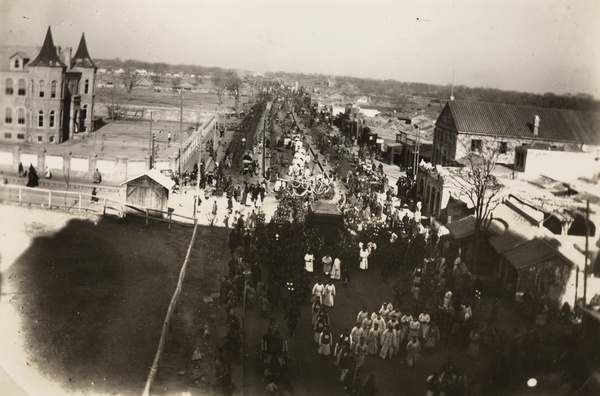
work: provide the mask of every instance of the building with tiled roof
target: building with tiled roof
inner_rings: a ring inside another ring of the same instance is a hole
[[[439,116],[435,126],[433,164],[450,165],[473,151],[479,151],[486,146],[500,151],[498,163],[514,164],[515,148],[536,143],[546,144],[556,148],[575,146],[586,151],[600,146],[600,113],[502,104],[451,100],[446,105]]]
[[[49,26],[42,47],[10,46],[0,46],[0,80],[2,87],[0,94],[0,107],[3,115],[0,121],[0,143],[61,143],[71,138],[76,134],[90,131],[92,127],[95,97],[94,90],[97,67],[90,55],[83,34],[74,57],[70,46],[63,49],[54,45],[51,30]]]

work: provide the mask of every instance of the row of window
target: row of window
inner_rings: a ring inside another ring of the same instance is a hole
[[[19,79],[17,83],[17,92],[19,96],[26,96],[26,83],[25,79]],[[13,79],[7,77],[5,87],[5,91],[6,95],[14,95],[14,84]],[[40,98],[45,97],[46,84],[44,80],[40,80],[38,94]],[[50,97],[55,98],[56,96],[57,80],[52,80],[50,87]],[[89,79],[84,80],[84,94],[88,94],[90,89]],[[34,84],[32,79],[31,84],[31,93],[34,97]]]
[[[19,140],[25,140],[25,134],[23,133],[17,133],[16,135],[16,139]],[[12,139],[13,134],[6,132],[8,133],[4,133],[4,138],[7,139]],[[37,137],[37,142],[39,143],[43,143],[44,141],[44,137],[39,135]],[[48,138],[48,142],[53,143],[55,142],[55,136],[49,136]]]
[[[17,125],[26,125],[26,112],[24,108],[19,108],[16,112],[16,117]],[[10,108],[6,108],[5,113],[4,124],[13,124],[13,110]],[[37,127],[44,127],[45,118],[43,110],[38,110],[38,118]],[[55,125],[55,111],[53,110],[49,112],[49,127],[54,129]],[[33,124],[33,118],[32,121]]]
[[[480,152],[483,148],[483,144],[481,139],[472,139],[471,142],[471,151]],[[508,147],[507,142],[503,141],[499,141],[497,149],[500,154],[504,154],[507,153]]]

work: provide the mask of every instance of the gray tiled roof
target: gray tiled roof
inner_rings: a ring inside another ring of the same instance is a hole
[[[600,144],[600,113],[570,110],[511,105],[495,103],[474,102],[455,100],[447,103],[459,132],[517,138],[528,138],[591,144]],[[534,119],[536,115],[540,118],[539,132],[538,136],[534,136],[533,129]]]

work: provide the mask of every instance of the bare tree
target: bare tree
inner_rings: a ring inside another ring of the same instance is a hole
[[[106,106],[108,115],[111,120],[114,121],[119,117],[122,110],[122,107],[120,101],[120,93],[118,89],[115,85],[111,85],[113,86],[103,88],[104,94],[109,98],[109,102]]]
[[[226,86],[227,90],[230,94],[234,96],[235,100],[235,108],[237,113],[238,108],[239,100],[241,93],[241,87],[243,83],[239,77],[236,72],[230,71],[226,78]]]
[[[462,194],[468,198],[475,210],[475,232],[473,248],[473,268],[477,274],[480,269],[480,260],[481,244],[488,230],[492,220],[492,212],[501,202],[500,192],[503,186],[493,174],[492,174],[496,166],[500,153],[497,146],[498,142],[495,140],[484,141],[480,140],[474,140],[469,148],[468,154],[459,161],[465,165],[459,173],[465,184],[462,185],[461,190]]]
[[[142,77],[135,69],[127,68],[123,74],[121,74],[121,79],[127,93],[128,97],[128,101],[131,100],[131,96],[133,89],[139,85],[142,79]]]
[[[174,77],[171,79],[172,89],[174,91],[177,89],[181,89],[182,79],[181,77]]]
[[[226,86],[227,81],[224,75],[223,75],[219,73],[215,73],[212,78],[213,85],[213,89],[217,96],[218,100],[218,104],[221,105],[223,102],[223,97],[225,94],[227,90],[227,84]]]

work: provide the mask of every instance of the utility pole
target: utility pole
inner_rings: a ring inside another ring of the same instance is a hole
[[[180,143],[182,139],[182,133],[183,115],[183,88],[180,88],[180,120],[179,137]]]
[[[152,169],[153,165],[153,141],[152,122],[153,122],[152,115],[152,111],[150,114],[150,121],[149,148],[149,169]]]
[[[196,191],[194,199],[193,216],[194,219],[196,219],[197,210],[200,191],[199,191],[201,175],[202,147],[202,133],[201,133],[197,135],[199,145],[197,145],[198,149],[198,170],[196,180]]]
[[[418,161],[420,150],[420,134],[422,125],[422,121],[421,119],[421,124],[417,130],[417,134],[415,142],[414,163],[414,167],[413,171],[415,179],[415,182],[417,179],[418,171],[418,167],[419,159]]]
[[[218,123],[219,124],[215,123],[215,127],[213,129],[212,149],[213,157],[213,164],[215,164],[215,168],[216,170],[217,154],[218,149],[217,142],[217,124],[219,129],[221,128],[220,109],[221,108],[220,103],[217,109],[217,117]]]
[[[583,304],[585,308],[587,301],[587,271],[588,261],[589,249],[588,251],[589,245],[589,198],[586,203],[586,209],[585,228],[586,232],[585,247],[585,254],[584,269],[583,273],[584,277]]]

